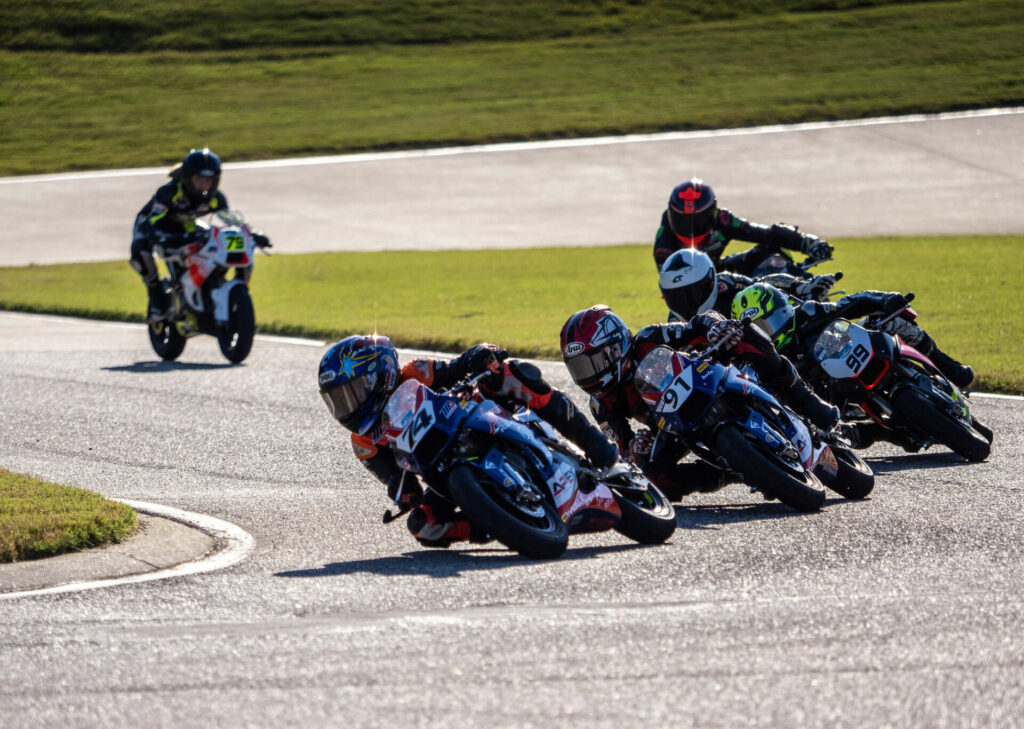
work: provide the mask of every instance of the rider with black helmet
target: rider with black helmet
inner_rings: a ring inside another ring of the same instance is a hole
[[[191,150],[179,165],[169,172],[171,180],[160,187],[138,214],[135,221],[131,247],[130,264],[141,276],[149,292],[150,304],[149,318],[161,317],[168,305],[167,295],[159,281],[159,276],[153,257],[153,246],[161,242],[171,247],[178,247],[188,242],[188,236],[196,231],[195,219],[209,213],[228,209],[227,199],[219,189],[222,164],[219,156],[207,148]],[[269,239],[261,233],[253,231],[256,244],[262,247],[270,247]]]
[[[389,496],[405,510],[411,510],[406,525],[421,544],[433,547],[446,547],[456,541],[486,541],[486,535],[473,532],[467,519],[451,504],[430,490],[424,492],[414,474],[403,472],[384,436],[379,416],[392,392],[406,379],[415,379],[431,387],[445,390],[469,375],[488,373],[479,383],[480,390],[489,397],[512,408],[518,405],[528,406],[566,437],[581,447],[595,466],[607,469],[618,460],[617,449],[576,408],[567,396],[547,383],[535,365],[507,357],[508,353],[500,346],[484,343],[473,346],[452,360],[414,359],[399,369],[397,352],[388,337],[370,335],[348,337],[332,345],[322,358],[318,372],[319,390],[333,417],[351,432],[354,453],[376,477],[387,486]]]
[[[670,254],[682,248],[696,248],[707,253],[720,271],[728,271],[751,275],[760,263],[782,248],[801,251],[815,261],[830,258],[832,247],[816,236],[800,233],[795,227],[781,224],[763,226],[744,219],[719,206],[712,188],[700,179],[694,178],[678,185],[673,189],[656,235],[653,251],[656,264],[660,268]],[[733,239],[757,243],[754,248],[746,252],[721,258],[724,247]]]

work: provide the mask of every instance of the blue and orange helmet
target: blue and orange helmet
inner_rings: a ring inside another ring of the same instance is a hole
[[[361,435],[369,431],[377,421],[392,392],[399,382],[400,374],[397,352],[389,337],[375,335],[358,335],[345,338],[331,346],[321,359],[318,376],[319,391],[333,417],[347,429]]]

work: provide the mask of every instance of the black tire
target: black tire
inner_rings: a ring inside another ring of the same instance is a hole
[[[839,446],[831,446],[832,453],[837,463],[838,471],[835,477],[829,480],[821,479],[826,486],[847,499],[862,499],[867,497],[873,489],[875,479],[872,469],[858,454],[851,449]]]
[[[526,557],[534,559],[556,559],[565,552],[568,542],[568,529],[553,505],[546,500],[541,502],[542,517],[532,517],[507,500],[497,486],[475,469],[465,465],[458,465],[447,476],[451,496],[473,524],[477,525],[504,545]]]
[[[795,468],[788,468],[763,450],[746,435],[738,425],[730,424],[723,426],[715,436],[715,444],[719,454],[724,457],[731,468],[742,475],[745,482],[760,489],[769,496],[773,496],[797,511],[812,512],[819,510],[825,499],[824,487],[814,475],[804,470],[798,473]]]
[[[641,544],[662,544],[674,533],[676,526],[675,510],[669,500],[654,484],[648,483],[646,492],[612,488],[613,493],[622,513],[621,520],[615,528],[621,534]]]
[[[174,323],[166,320],[150,323],[148,327],[151,345],[155,353],[165,361],[172,361],[178,358],[184,350],[187,341],[185,336],[180,333]]]
[[[247,357],[251,350],[255,331],[255,320],[253,304],[247,286],[237,285],[230,292],[228,321],[217,335],[219,347],[223,355],[232,363],[240,363]]]
[[[958,419],[949,414],[941,404],[934,402],[930,394],[913,387],[905,387],[897,392],[893,400],[894,409],[902,418],[916,429],[936,440],[967,460],[973,462],[980,462],[987,458],[991,449],[990,441],[969,423]]]

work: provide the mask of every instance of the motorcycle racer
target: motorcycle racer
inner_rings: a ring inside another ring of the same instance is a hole
[[[655,262],[659,270],[670,254],[682,248],[696,248],[708,254],[719,270],[751,275],[758,265],[781,248],[801,251],[813,261],[829,259],[833,249],[827,242],[814,235],[800,233],[796,227],[782,224],[766,226],[748,221],[719,206],[713,189],[700,179],[694,178],[678,185],[673,189],[656,235],[653,248]],[[749,241],[758,244],[751,250],[721,258],[724,249],[731,240]]]
[[[170,181],[159,187],[137,216],[134,225],[129,264],[142,278],[148,290],[150,304],[149,319],[157,319],[164,314],[169,303],[167,295],[159,281],[159,275],[153,256],[153,247],[159,243],[169,243],[178,246],[190,242],[189,234],[197,232],[196,219],[209,213],[229,209],[226,197],[219,189],[222,165],[220,157],[208,148],[190,150],[179,165],[169,172]],[[261,247],[270,247],[269,239],[263,234],[253,230],[255,243]]]
[[[722,343],[713,358],[721,360],[734,358],[753,367],[762,383],[781,395],[789,406],[826,431],[839,422],[839,411],[816,396],[802,380],[791,363],[775,351],[770,340],[757,330],[747,329],[713,311],[698,315],[686,323],[655,324],[643,328],[634,336],[622,320],[607,306],[597,305],[574,313],[564,324],[561,334],[562,357],[574,382],[589,395],[592,413],[603,431],[615,442],[623,456],[630,456],[668,497],[675,500],[696,491],[715,491],[727,482],[724,472],[704,462],[678,463],[685,453],[667,447],[657,462],[649,462],[655,419],[633,384],[633,376],[640,361],[654,346],[663,345],[680,350],[711,343]],[[646,427],[634,433],[630,420],[636,419]]]
[[[820,393],[829,396],[825,378],[812,354],[812,349],[819,333],[835,319],[856,319],[867,316],[892,314],[905,308],[908,302],[901,293],[870,290],[846,296],[835,302],[800,301],[792,302],[780,289],[765,283],[755,283],[735,295],[732,304],[732,314],[736,319],[753,315],[753,321],[771,340],[780,353],[790,358],[807,380],[816,386]],[[947,379],[959,388],[966,388],[974,378],[973,369],[958,362],[940,350],[932,338],[911,319],[894,317],[884,329],[896,335],[930,359]],[[854,447],[865,448],[884,434],[886,429],[873,424],[855,424],[849,431]]]
[[[319,390],[332,415],[351,433],[352,447],[357,457],[387,488],[388,496],[409,513],[407,526],[416,539],[426,547],[447,547],[457,541],[489,541],[487,535],[475,532],[468,521],[456,507],[431,490],[424,491],[415,475],[400,468],[383,432],[380,416],[392,392],[406,379],[415,379],[432,388],[447,389],[467,376],[488,373],[477,385],[486,396],[512,409],[520,404],[529,407],[566,437],[581,447],[596,467],[603,469],[612,466],[618,459],[617,449],[576,408],[565,394],[549,385],[535,365],[508,357],[506,350],[494,344],[482,343],[471,347],[452,360],[417,358],[399,368],[397,350],[386,336],[349,336],[331,346],[321,360],[318,374]]]

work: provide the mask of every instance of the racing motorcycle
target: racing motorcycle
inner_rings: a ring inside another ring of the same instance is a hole
[[[168,241],[154,246],[154,251],[166,264],[168,275],[161,281],[171,303],[163,316],[149,318],[149,336],[153,349],[163,360],[173,360],[180,356],[188,338],[201,334],[216,336],[222,354],[234,364],[243,361],[250,352],[255,332],[254,310],[248,287],[252,274],[255,248],[270,247],[263,236],[257,240],[241,213],[234,211],[217,211],[209,222],[196,220],[197,231],[173,242],[185,244],[171,248]]]
[[[737,476],[768,499],[776,498],[797,511],[812,512],[819,509],[825,500],[824,484],[846,498],[865,498],[873,488],[875,478],[869,466],[834,433],[825,433],[807,424],[739,368],[706,358],[716,347],[709,348],[701,354],[690,355],[659,345],[642,358],[634,378],[634,385],[656,418],[657,430],[650,457],[652,461],[673,438],[702,459]]]
[[[481,395],[475,384],[485,373],[440,394],[412,378],[402,383],[391,396],[383,412],[383,429],[402,469],[421,475],[426,486],[461,508],[471,523],[519,554],[536,559],[555,559],[566,551],[569,534],[613,529],[642,544],[661,544],[669,538],[676,528],[675,513],[670,501],[636,467],[618,464],[606,472],[596,470],[575,445],[560,437],[554,429],[529,409],[521,409],[513,414]],[[385,515],[384,522],[398,518],[389,511]]]
[[[893,334],[871,329],[843,319],[836,319],[819,334],[812,350],[812,355],[827,377],[825,386],[849,405],[857,406],[868,417],[891,431],[897,441],[913,452],[939,442],[969,461],[981,461],[989,456],[993,432],[971,414],[967,400],[963,393],[945,378],[928,358]],[[886,318],[869,322],[882,327],[889,319],[899,316],[913,316],[912,310],[906,307]],[[905,297],[908,302],[915,298],[911,292]]]

